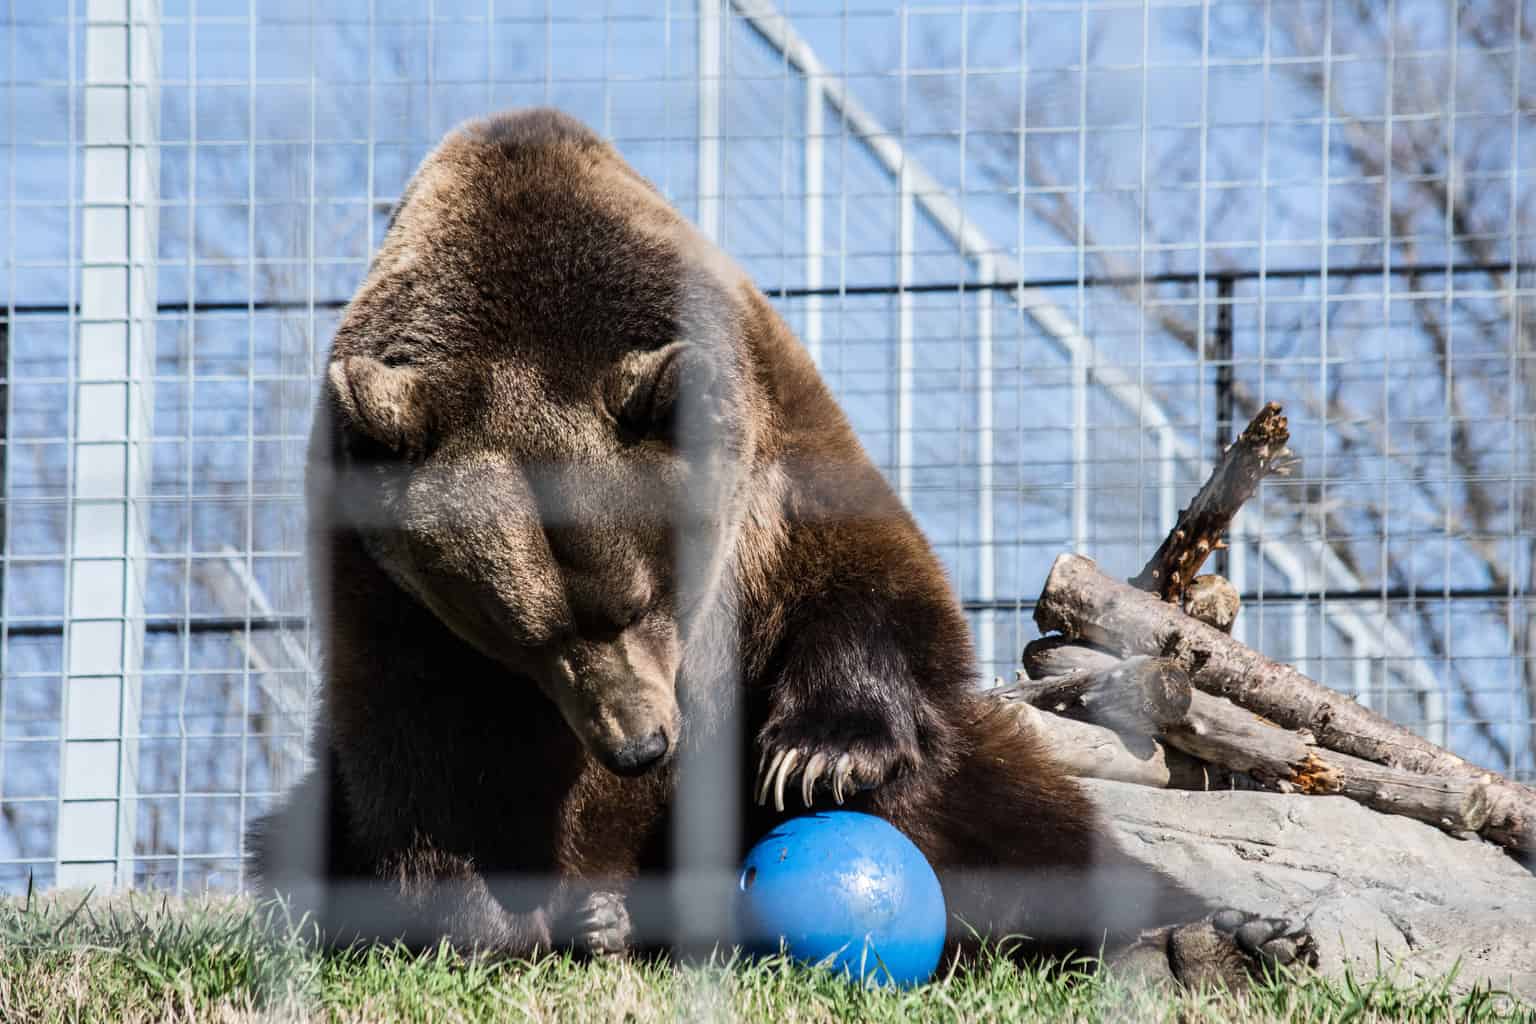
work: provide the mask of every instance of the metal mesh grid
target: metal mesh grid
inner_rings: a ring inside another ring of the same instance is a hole
[[[333,328],[411,168],[460,119],[511,106],[550,102],[594,124],[753,274],[806,341],[864,440],[939,548],[978,632],[985,676],[1009,674],[1031,629],[1029,607],[1055,554],[1078,547],[1125,576],[1135,571],[1232,431],[1265,399],[1286,403],[1304,473],[1264,487],[1220,566],[1244,592],[1243,638],[1491,767],[1536,776],[1536,387],[1530,270],[1536,13],[1528,4],[1318,0],[926,4],[499,0],[335,3],[11,0],[4,20],[0,339],[4,343],[3,678],[0,695],[0,888],[106,881],[183,890],[241,885],[240,830],[296,772],[314,665],[306,618],[301,481],[314,378]]]

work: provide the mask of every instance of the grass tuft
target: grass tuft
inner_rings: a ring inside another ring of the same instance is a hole
[[[69,893],[39,898],[30,893],[25,900],[0,901],[0,1021],[242,1022],[247,1021],[784,1021],[962,1021],[1397,1022],[1536,1023],[1536,1007],[1485,986],[1457,986],[1455,973],[1429,981],[1404,977],[1383,968],[1367,978],[1350,971],[1335,981],[1311,975],[1273,978],[1241,996],[1215,991],[1189,993],[1139,989],[1082,965],[1065,968],[1022,968],[989,954],[971,969],[942,975],[927,985],[905,990],[862,988],[825,968],[800,966],[778,957],[749,962],[733,955],[686,967],[639,961],[585,964],[563,955],[494,963],[466,960],[445,947],[417,955],[397,947],[362,947],[322,955],[287,922],[279,906],[223,897],[182,900],[140,894],[93,900]]]

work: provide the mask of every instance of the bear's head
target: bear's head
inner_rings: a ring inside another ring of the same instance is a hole
[[[474,649],[510,670],[501,685],[538,685],[589,751],[613,772],[635,775],[665,761],[680,731],[677,675],[690,624],[714,601],[743,500],[743,471],[754,429],[740,274],[603,141],[563,114],[531,110],[472,123],[453,133],[421,166],[405,191],[372,265],[335,336],[324,388],[324,497],[310,502],[338,528],[353,530],[391,579]]]

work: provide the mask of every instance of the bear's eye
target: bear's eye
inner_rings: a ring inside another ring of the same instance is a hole
[[[631,438],[638,440],[653,439],[670,443],[674,440],[676,399],[679,364],[682,360],[682,348],[677,348],[665,355],[661,363],[634,383],[620,404],[615,416],[621,430]]]
[[[675,343],[665,348],[641,355],[631,377],[624,383],[618,400],[611,406],[621,434],[627,440],[656,440],[675,447],[690,448],[712,434],[724,416],[722,386],[713,359],[697,345]],[[679,437],[683,431],[693,435],[690,440]]]

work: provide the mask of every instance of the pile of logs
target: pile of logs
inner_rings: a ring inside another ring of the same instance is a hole
[[[1229,635],[1241,601],[1233,586],[1220,576],[1197,574],[1209,554],[1220,549],[1232,519],[1266,476],[1288,474],[1295,464],[1281,407],[1271,402],[1225,452],[1207,481],[1143,571],[1128,583],[1108,577],[1089,558],[1067,553],[1056,560],[1034,612],[1043,635],[1025,647],[1019,680],[996,690],[1046,741],[1066,770],[1080,776],[1180,789],[1249,789],[1316,795],[1343,795],[1377,811],[1416,818],[1462,837],[1481,836],[1527,859],[1536,853],[1536,791],[1466,762],[1341,694],[1245,646]]]

